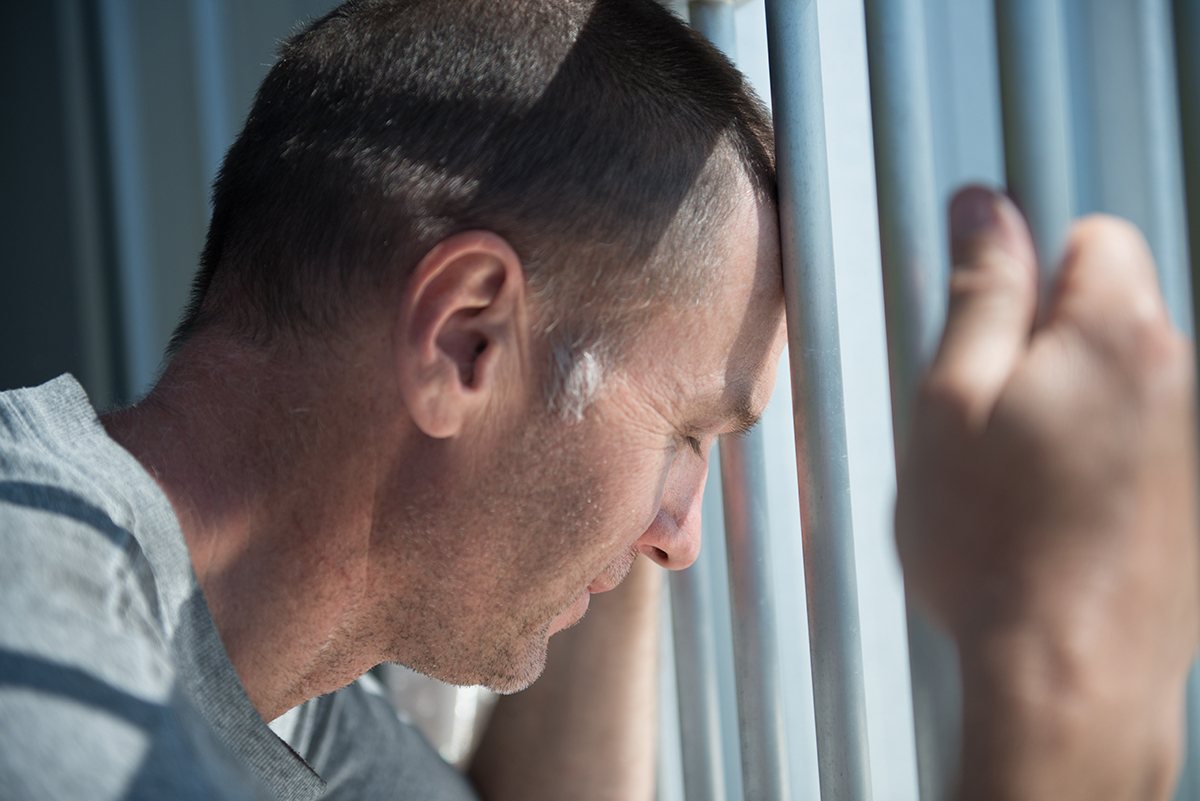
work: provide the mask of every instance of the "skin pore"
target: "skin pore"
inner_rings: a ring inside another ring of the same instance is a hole
[[[531,329],[532,310],[519,259],[503,239],[487,232],[460,233],[435,247],[395,295],[370,303],[340,332],[319,343],[297,340],[252,346],[215,327],[184,344],[146,401],[103,419],[107,428],[154,476],[177,511],[199,581],[224,643],[252,701],[267,720],[309,698],[342,686],[381,661],[397,661],[448,681],[519,690],[542,673],[548,637],[586,612],[589,594],[616,586],[640,553],[668,568],[685,568],[697,555],[707,452],[717,435],[744,428],[765,407],[784,340],[781,286],[773,209],[760,209],[746,185],[716,251],[722,258],[717,289],[703,305],[654,311],[580,422],[566,421],[546,410],[541,369],[547,353]]]

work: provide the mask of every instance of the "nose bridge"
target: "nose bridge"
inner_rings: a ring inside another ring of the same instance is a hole
[[[684,569],[696,561],[701,547],[701,524],[703,495],[707,479],[706,464],[698,459],[689,459],[687,465],[674,469],[655,520],[639,540],[639,550],[665,568],[676,570]]]

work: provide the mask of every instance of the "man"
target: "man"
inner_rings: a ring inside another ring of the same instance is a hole
[[[696,558],[706,455],[715,437],[752,426],[771,388],[784,336],[769,124],[743,80],[716,52],[651,1],[378,2],[348,3],[287,42],[222,170],[194,299],[157,386],[139,405],[98,419],[70,378],[1,396],[0,620],[0,784],[15,797],[317,798],[649,798],[651,794],[655,567],[684,568]],[[1178,688],[1195,639],[1195,550],[1188,353],[1164,320],[1148,257],[1120,225],[1095,221],[1078,233],[1058,299],[1036,329],[1029,239],[1011,205],[985,191],[959,197],[954,292],[945,340],[929,379],[898,513],[903,556],[912,581],[960,641],[968,690],[964,798],[1162,797],[1178,759]],[[546,673],[529,691],[502,700],[466,783],[434,758],[361,683],[343,688],[379,661],[398,661],[439,678],[515,692]],[[597,602],[588,624],[547,642],[628,576],[624,587]],[[264,724],[316,697],[280,725],[296,754]]]
[[[579,620],[594,593],[616,586],[640,554],[671,568],[694,560],[706,453],[715,435],[749,425],[765,404],[782,344],[782,305],[772,195],[772,151],[768,119],[739,74],[695,33],[653,2],[430,2],[348,3],[312,25],[285,45],[220,173],[195,297],[157,386],[138,406],[96,420],[69,380],[10,398],[10,429],[7,518],[6,643],[25,682],[65,665],[106,699],[47,718],[42,698],[18,692],[6,719],[31,722],[4,751],[27,794],[70,798],[72,782],[89,783],[88,798],[134,794],[218,797],[252,785],[230,779],[229,758],[279,797],[315,797],[323,782],[262,723],[347,684],[381,661],[396,661],[448,681],[520,690],[542,673],[549,636]],[[635,676],[572,670],[571,684],[589,683],[594,697],[559,723],[526,723],[522,702],[497,710],[497,729],[538,729],[484,744],[474,783],[486,798],[504,798],[524,775],[523,798],[597,791],[631,799],[650,790],[652,673],[648,662]],[[386,792],[404,797],[466,797],[469,790],[358,686],[300,711],[283,733],[337,792]],[[647,660],[657,579],[643,568],[609,624],[590,627],[579,648]],[[566,791],[530,778],[553,747],[577,752],[595,740],[603,784],[554,768]],[[81,742],[68,770],[47,770],[67,733]],[[117,745],[130,705],[153,714]],[[519,736],[526,748],[520,760],[491,757]],[[51,624],[39,609],[48,596],[69,611]],[[92,564],[111,565],[107,581],[92,577]],[[614,742],[625,718],[637,727]]]

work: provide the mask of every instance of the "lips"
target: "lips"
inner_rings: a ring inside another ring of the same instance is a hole
[[[631,571],[638,556],[637,551],[630,551],[625,558],[617,561],[612,564],[599,576],[594,579],[586,588],[588,592],[593,594],[607,592],[621,584]]]

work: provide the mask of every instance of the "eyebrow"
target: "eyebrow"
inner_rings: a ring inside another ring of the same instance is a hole
[[[734,427],[729,433],[736,435],[746,435],[760,423],[762,415],[752,411],[747,398],[743,397],[736,402],[731,419]]]
[[[719,392],[715,392],[699,404],[699,408],[705,408],[709,411],[688,424],[682,430],[699,432],[711,432],[717,424],[724,429],[720,435],[743,436],[755,428],[761,421],[762,413],[754,411],[753,395],[749,385],[741,381],[735,381]]]

